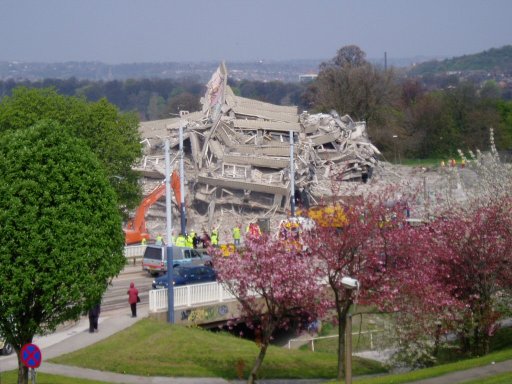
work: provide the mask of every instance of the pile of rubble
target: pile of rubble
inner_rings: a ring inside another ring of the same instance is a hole
[[[185,191],[187,212],[187,228],[199,231],[210,231],[214,228],[229,230],[234,224],[245,225],[256,220],[266,219],[270,230],[275,229],[278,222],[289,214],[292,185],[294,179],[295,200],[305,205],[316,205],[332,192],[332,182],[346,180],[367,180],[379,164],[377,158],[380,152],[368,139],[365,122],[355,122],[347,115],[341,117],[335,112],[320,114],[298,113],[296,107],[280,106],[236,96],[227,84],[228,75],[225,65],[221,64],[208,83],[205,95],[202,99],[202,111],[190,113],[181,111],[180,117],[141,123],[140,129],[145,145],[145,156],[137,168],[144,177],[144,186],[146,194],[165,178],[164,142],[169,139],[173,168],[178,170],[179,150],[179,129],[183,129]],[[147,224],[150,231],[165,231],[164,203],[154,206],[148,214]],[[289,169],[295,169],[292,178]],[[172,215],[178,217],[178,209]]]

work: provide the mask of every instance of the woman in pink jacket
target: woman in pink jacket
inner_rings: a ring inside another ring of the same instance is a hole
[[[137,309],[138,295],[138,291],[133,282],[130,282],[130,287],[127,293],[129,296],[128,301],[131,307],[132,317],[137,317]]]

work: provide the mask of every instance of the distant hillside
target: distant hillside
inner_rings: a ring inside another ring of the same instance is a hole
[[[412,75],[423,75],[456,71],[478,71],[476,70],[493,71],[503,73],[508,73],[512,72],[512,45],[508,45],[501,48],[493,48],[480,53],[451,58],[440,61],[430,61],[419,64],[412,68],[409,73]]]

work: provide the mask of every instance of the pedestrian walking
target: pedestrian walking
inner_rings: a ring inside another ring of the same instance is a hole
[[[98,321],[101,309],[100,308],[100,303],[98,303],[91,308],[90,308],[88,313],[89,321],[89,332],[91,333],[98,332]]]
[[[137,317],[137,303],[141,301],[138,295],[138,290],[135,286],[133,282],[130,282],[130,287],[127,293],[129,296],[128,301],[130,305],[132,314],[132,317]]]

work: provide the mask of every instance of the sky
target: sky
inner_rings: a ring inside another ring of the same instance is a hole
[[[438,57],[443,58],[475,53],[512,44],[512,0],[0,0],[0,61],[50,62],[83,61],[98,61],[111,64],[147,62],[252,61],[274,61],[298,59],[331,59],[341,47],[348,45],[358,45],[370,59],[382,58],[386,52],[388,58]]]

